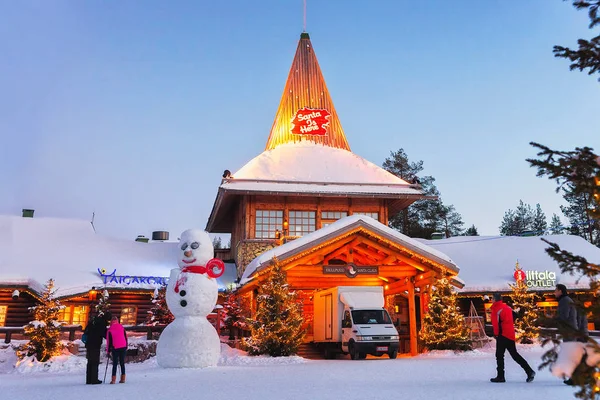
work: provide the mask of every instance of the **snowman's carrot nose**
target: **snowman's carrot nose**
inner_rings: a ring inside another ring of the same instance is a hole
[[[186,257],[190,257],[192,254],[191,250],[188,250],[184,252],[184,254]]]

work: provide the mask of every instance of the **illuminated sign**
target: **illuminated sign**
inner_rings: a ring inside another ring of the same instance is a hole
[[[525,277],[525,282],[529,288],[548,288],[556,286],[556,273],[551,271],[545,270],[547,271],[516,271],[514,275],[516,280],[522,279],[523,274],[516,274],[519,272],[524,272]]]
[[[316,109],[304,108],[297,111],[292,120],[292,124],[291,133],[298,135],[314,135],[323,136],[327,135],[327,129],[329,126],[329,120],[330,112],[324,109]]]
[[[345,274],[348,278],[353,278],[360,274],[375,275],[379,273],[377,266],[357,266],[353,264],[348,264],[346,265],[327,265],[323,266],[323,274]]]
[[[98,269],[98,273],[103,280],[105,284],[117,284],[121,285],[142,284],[164,286],[168,284],[169,277],[142,276],[132,275],[116,275],[116,268],[109,275],[105,269]]]

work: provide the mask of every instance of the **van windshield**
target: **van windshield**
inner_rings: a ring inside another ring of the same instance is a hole
[[[386,310],[353,310],[352,313],[352,318],[355,324],[392,324],[391,319],[389,315]]]

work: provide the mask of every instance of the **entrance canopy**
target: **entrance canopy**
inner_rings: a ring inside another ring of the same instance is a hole
[[[385,286],[385,294],[394,294],[406,290],[408,286],[415,287],[431,284],[441,277],[449,277],[455,286],[461,287],[465,284],[457,277],[460,268],[445,254],[394,230],[367,216],[353,215],[339,220],[329,226],[265,252],[250,263],[245,270],[241,280],[242,285],[256,286],[266,275],[273,260],[276,257],[287,274],[288,283],[295,288],[325,288],[342,285]]]

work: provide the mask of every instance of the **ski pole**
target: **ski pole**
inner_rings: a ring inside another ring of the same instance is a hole
[[[109,355],[107,353],[107,360],[106,364],[105,373],[103,381],[103,383],[105,383],[108,367],[109,363],[109,359],[110,359]]]

